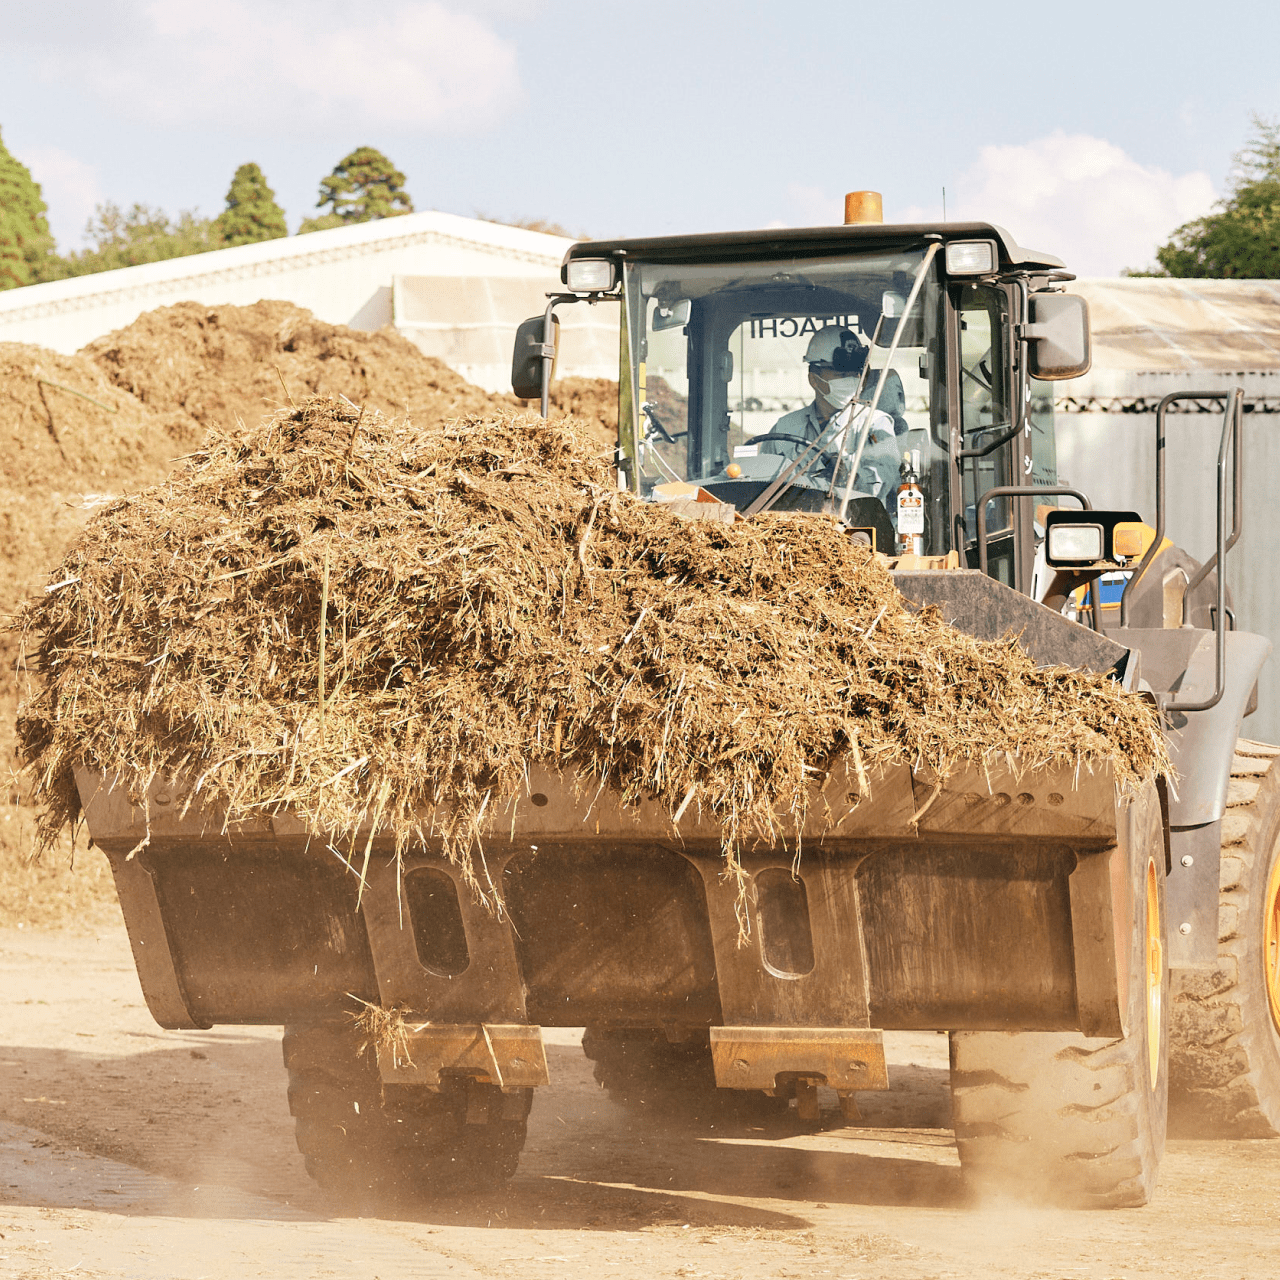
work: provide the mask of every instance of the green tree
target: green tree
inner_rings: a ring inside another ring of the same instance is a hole
[[[1269,121],[1255,114],[1252,121],[1255,132],[1244,149],[1234,156],[1231,192],[1212,213],[1179,227],[1156,255],[1163,275],[1186,278],[1280,279],[1280,121]]]
[[[46,218],[47,210],[39,184],[35,182],[26,166],[12,156],[0,138],[0,289],[13,288],[46,279],[55,246]]]
[[[226,197],[227,208],[212,222],[212,236],[226,246],[246,244],[287,236],[285,214],[275,200],[275,192],[269,187],[259,165],[247,162],[236,170]]]
[[[373,147],[360,147],[342,159],[329,176],[322,180],[317,207],[329,212],[303,222],[298,234],[349,224],[390,217],[413,212],[413,202],[404,187],[405,175],[394,167],[387,157]]]
[[[312,218],[303,220],[298,229],[298,234],[303,234],[311,232],[330,229],[347,225],[348,221],[353,221],[332,213],[328,213]]]
[[[224,247],[223,242],[214,235],[212,220],[200,218],[195,211],[183,211],[173,220],[160,209],[136,203],[126,212],[111,201],[97,206],[86,227],[85,236],[92,246],[57,261],[53,277],[79,276],[146,263],[173,259]]]
[[[1271,121],[1254,113],[1251,119],[1255,133],[1244,148],[1233,157],[1232,185],[1237,190],[1245,184],[1280,179],[1280,121]]]

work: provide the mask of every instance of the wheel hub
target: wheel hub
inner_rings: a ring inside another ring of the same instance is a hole
[[[1146,890],[1146,957],[1147,1045],[1151,1087],[1156,1088],[1160,1072],[1164,966],[1163,951],[1163,940],[1160,917],[1157,874],[1154,859],[1149,859],[1145,878]],[[1276,1013],[1276,998],[1273,993],[1272,1011]]]

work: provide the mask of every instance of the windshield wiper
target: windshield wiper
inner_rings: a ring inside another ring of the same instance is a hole
[[[866,421],[859,434],[858,444],[850,468],[838,515],[841,520],[845,520],[849,502],[852,495],[854,480],[870,433],[871,425],[887,380],[887,373],[891,368],[908,319],[921,291],[928,268],[941,246],[941,239],[930,243],[915,277],[902,314],[897,323],[887,357],[879,376]]]

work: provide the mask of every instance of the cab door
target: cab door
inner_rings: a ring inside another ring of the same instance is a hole
[[[982,450],[1009,433],[1016,422],[1009,351],[1010,329],[1010,295],[1003,287],[979,283],[952,286],[951,296],[955,321],[954,337],[959,386],[957,407],[961,450]],[[958,459],[961,498],[956,540],[962,539],[969,567],[978,569],[978,503],[992,489],[1020,484],[1021,438],[1017,435],[984,454]],[[986,500],[987,573],[1011,587],[1019,587],[1017,513],[1015,500],[1002,496]]]

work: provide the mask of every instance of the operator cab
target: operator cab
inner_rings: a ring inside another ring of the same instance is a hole
[[[936,417],[930,411],[939,391],[926,354],[936,342],[936,280],[926,281],[925,323],[915,323],[901,336],[893,379],[874,401],[896,324],[889,316],[900,312],[922,263],[924,247],[710,264],[638,260],[623,265],[626,317],[638,430],[626,457],[629,486],[643,495],[660,493],[674,482],[687,481],[744,511],[767,509],[820,511],[839,507],[848,493],[847,517],[852,526],[871,530],[879,550],[892,550],[894,532],[891,511],[905,449],[917,447],[932,478],[925,491],[946,494],[946,443],[935,438]],[[815,381],[826,387],[844,383],[853,400],[842,405],[824,398]],[[933,505],[925,524],[946,527],[945,509]]]
[[[1030,583],[1033,505],[988,490],[1056,484],[1050,397],[1035,377],[1074,377],[1088,365],[1087,320],[1080,299],[1052,296],[1077,305],[1075,345],[1054,367],[1042,343],[1019,330],[1036,319],[1033,301],[1066,276],[1056,258],[1023,252],[1002,229],[983,223],[887,226],[875,224],[581,243],[570,247],[561,273],[568,292],[553,296],[547,314],[521,326],[513,372],[515,390],[530,399],[553,356],[551,310],[564,303],[616,299],[622,304],[618,486],[658,501],[700,490],[750,516],[767,510],[828,512],[890,556],[902,548],[898,496],[903,484],[915,485],[911,550],[928,557],[957,552],[961,563],[978,564],[980,522],[989,572],[1024,591]]]

